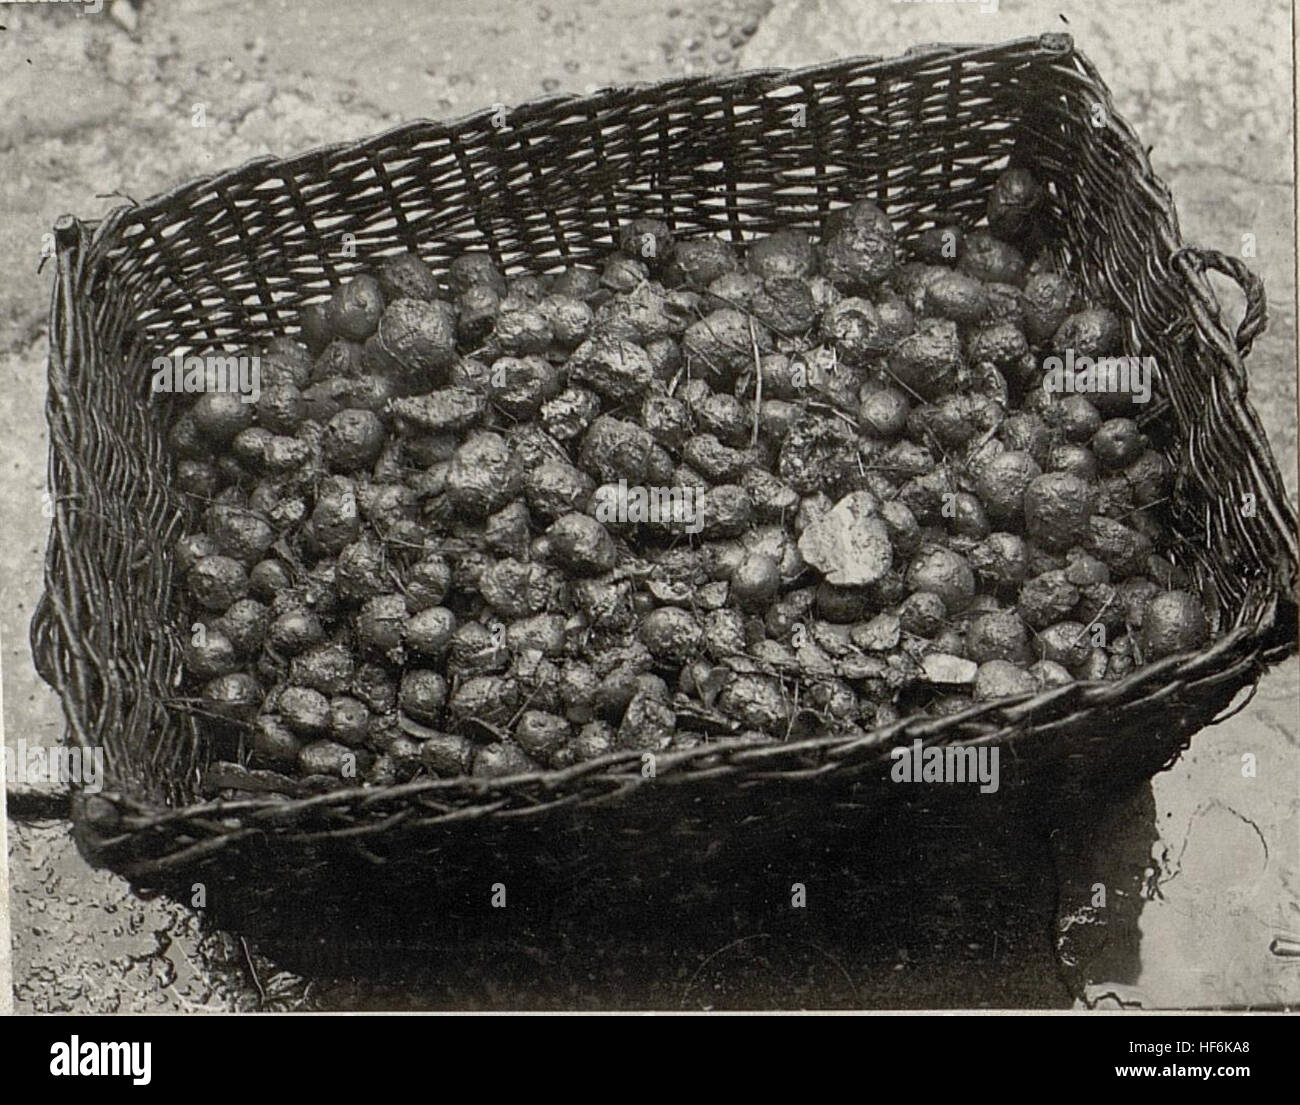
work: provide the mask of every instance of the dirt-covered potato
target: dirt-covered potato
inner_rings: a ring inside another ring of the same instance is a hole
[[[933,638],[939,634],[946,623],[947,609],[941,597],[933,592],[923,591],[913,591],[900,605],[898,615],[901,631],[917,638]]]
[[[316,384],[336,378],[356,378],[364,373],[364,346],[360,343],[336,337],[327,344],[317,355],[313,365],[309,383]]]
[[[498,726],[507,724],[519,706],[519,687],[514,680],[502,675],[491,674],[471,677],[460,683],[447,705],[450,715],[456,722],[461,723],[472,720]],[[433,676],[437,673],[422,673],[426,676]]]
[[[600,412],[601,402],[596,393],[584,388],[566,388],[559,395],[543,404],[540,413],[541,424],[551,438],[561,443],[573,440],[582,436]]]
[[[541,770],[541,766],[514,742],[495,742],[474,748],[471,775],[483,777],[506,777],[536,773]]]
[[[237,560],[227,556],[217,554],[199,557],[185,577],[190,594],[205,609],[218,612],[223,612],[231,605],[248,594],[248,578],[244,565]]]
[[[452,304],[440,300],[430,301],[423,298],[400,298],[390,303],[379,320],[378,335],[381,348],[420,381],[434,383],[456,358],[457,315]]]
[[[448,279],[452,292],[459,295],[474,285],[485,285],[490,287],[502,297],[507,293],[507,287],[505,278],[488,253],[477,251],[471,251],[459,256],[452,261],[448,270]]]
[[[329,420],[321,440],[322,453],[327,466],[338,472],[352,472],[371,466],[379,456],[384,446],[385,434],[383,424],[372,411],[351,409],[342,411]]]
[[[244,672],[234,672],[217,677],[205,684],[202,691],[205,708],[215,714],[239,722],[250,722],[256,715],[262,702],[263,690],[257,679],[251,674]]]
[[[895,265],[895,231],[887,215],[873,203],[863,200],[828,215],[823,227],[821,255],[821,271],[838,288],[851,293],[874,288],[890,275]]]
[[[294,733],[300,736],[311,737],[323,735],[329,727],[330,708],[328,699],[316,690],[299,686],[289,686],[278,695],[277,704],[280,719]]]
[[[816,254],[809,236],[801,231],[789,229],[778,231],[752,243],[747,252],[747,262],[749,271],[765,279],[785,277],[800,278],[811,276],[816,267]]]
[[[415,719],[434,725],[441,721],[442,713],[447,701],[447,682],[439,672],[422,669],[414,669],[406,672],[402,679],[398,697],[398,705],[401,710]]]
[[[1148,443],[1146,436],[1141,433],[1135,420],[1123,418],[1112,418],[1101,424],[1091,440],[1091,448],[1103,467],[1113,470],[1123,468],[1134,462],[1146,452]]]
[[[993,234],[1007,241],[1014,241],[1021,238],[1032,228],[1035,217],[1045,198],[1045,192],[1041,184],[1024,168],[1012,168],[1003,172],[995,182],[989,194],[986,211],[989,227]]]
[[[601,270],[600,281],[602,290],[618,294],[629,294],[645,284],[650,279],[650,270],[646,263],[641,260],[622,253],[611,255]]]
[[[1099,358],[1119,352],[1122,341],[1122,329],[1118,317],[1109,309],[1093,307],[1068,315],[1052,337],[1052,346],[1063,353],[1071,349],[1077,357]]]
[[[998,454],[979,466],[975,476],[976,492],[994,522],[1015,521],[1023,517],[1024,497],[1029,486],[1042,475],[1041,469],[1028,452],[1012,450]]]
[[[270,621],[270,612],[264,604],[253,598],[243,598],[234,602],[214,624],[215,628],[225,635],[239,655],[247,657],[256,655],[263,644]]]
[[[207,628],[200,625],[186,643],[184,654],[184,661],[187,672],[202,680],[209,680],[234,672],[239,665],[235,646],[227,634],[217,627]]]
[[[246,401],[244,397],[234,392],[224,391],[210,391],[201,394],[194,404],[191,412],[194,426],[200,435],[213,445],[221,446],[231,441],[239,432],[248,428],[254,422],[255,404]]]
[[[1084,542],[1084,546],[1120,577],[1139,573],[1145,570],[1152,547],[1150,539],[1140,532],[1116,520],[1094,514],[1089,520],[1088,540]]]
[[[1027,535],[1046,548],[1062,550],[1078,544],[1087,538],[1089,520],[1093,512],[1093,497],[1090,485],[1078,476],[1065,472],[1052,472],[1033,478],[1025,488],[1023,506]]]
[[[1026,581],[1020,589],[1016,610],[1023,621],[1032,629],[1040,630],[1066,617],[1078,604],[1080,597],[1079,590],[1069,580],[1063,570],[1049,570]]]
[[[1044,690],[1067,685],[1075,681],[1070,671],[1055,661],[1047,660],[1040,660],[1029,667],[1028,672],[1040,689]]]
[[[296,684],[316,690],[327,696],[338,694],[346,689],[355,669],[355,659],[347,645],[341,642],[331,642],[314,647],[293,658],[290,667],[290,678]]]
[[[1022,291],[1021,300],[1027,335],[1032,342],[1039,344],[1046,342],[1058,332],[1068,317],[1076,299],[1076,291],[1067,277],[1051,272],[1041,272],[1030,275],[1026,280]]]
[[[715,238],[695,238],[676,243],[667,272],[667,281],[696,289],[705,289],[721,276],[738,271],[739,261],[733,248],[727,243]]]
[[[440,298],[440,289],[437,279],[427,265],[415,253],[403,252],[385,261],[378,270],[377,280],[386,303],[390,304],[402,299],[433,301]]]
[[[331,297],[326,310],[330,331],[336,335],[352,341],[362,342],[376,331],[384,308],[384,298],[378,281],[367,275],[359,275],[339,287]]]
[[[372,596],[364,602],[356,618],[355,627],[357,643],[362,650],[384,653],[400,648],[404,640],[407,618],[407,606],[404,598],[400,593]]]
[[[858,297],[842,298],[822,315],[819,333],[824,341],[833,345],[839,358],[847,365],[864,365],[872,358],[887,352],[893,343],[882,324],[875,306],[870,300]]]
[[[986,231],[978,230],[966,235],[957,267],[959,271],[982,282],[1012,285],[1023,288],[1027,275],[1027,265],[1022,254],[1013,246]]]
[[[622,478],[630,484],[639,484],[644,478],[649,464],[654,442],[649,433],[633,421],[603,415],[593,421],[583,439],[579,454],[579,465],[584,471],[604,482],[616,482]]]
[[[642,623],[640,632],[642,640],[655,658],[681,665],[694,658],[700,648],[702,633],[699,623],[689,611],[674,607],[661,607],[649,614]]]
[[[1034,644],[1040,659],[1054,662],[1071,671],[1078,669],[1087,662],[1093,646],[1089,633],[1089,627],[1077,621],[1061,621],[1044,628],[1035,635]]]
[[[703,378],[727,382],[733,380],[737,373],[754,365],[755,359],[773,351],[773,339],[768,328],[734,307],[723,306],[688,326],[683,339],[683,351],[687,358],[698,363]]]
[[[406,644],[414,653],[436,658],[445,654],[457,624],[455,614],[445,607],[433,606],[424,609],[411,616],[406,625]]]
[[[351,749],[346,746],[330,740],[319,740],[304,745],[299,754],[299,772],[305,776],[329,776],[347,780],[357,780],[370,769],[374,755],[365,749]]]
[[[299,321],[301,329],[300,336],[306,347],[313,356],[319,355],[333,337],[329,315],[327,302],[317,302],[304,305],[300,311]]]
[[[274,541],[276,535],[267,519],[254,511],[237,507],[217,505],[207,512],[207,528],[220,553],[251,565],[261,559]]]
[[[332,698],[329,703],[328,730],[330,738],[342,744],[355,747],[364,743],[370,731],[370,712],[363,702],[348,695],[339,695]]]
[[[618,242],[620,250],[627,256],[638,259],[652,270],[657,270],[669,264],[673,256],[675,243],[671,230],[663,221],[647,218],[636,218],[620,228]]]
[[[181,575],[187,574],[201,558],[219,554],[219,550],[214,539],[206,533],[185,535],[177,541],[173,549],[174,562],[177,570]]]
[[[1009,321],[989,322],[973,332],[967,342],[967,357],[972,362],[989,362],[1000,369],[1011,370],[1029,353],[1029,346],[1024,332],[1015,322]]]
[[[908,394],[924,400],[936,399],[951,384],[962,363],[961,345],[957,325],[949,319],[923,319],[918,322],[914,332],[901,340],[889,354],[889,367],[892,377]]]
[[[290,768],[296,766],[303,742],[275,715],[262,715],[257,718],[254,727],[252,745],[255,762],[274,768]]]
[[[972,692],[975,701],[987,701],[1010,696],[1036,693],[1041,687],[1025,665],[999,658],[980,663],[977,671]]]
[[[1193,595],[1185,591],[1165,591],[1152,596],[1145,609],[1142,622],[1141,642],[1144,658],[1149,662],[1180,652],[1196,649],[1204,645],[1209,636],[1209,625],[1201,602]]]
[[[975,578],[970,566],[965,558],[949,549],[936,546],[927,546],[922,548],[907,570],[906,581],[909,592],[925,591],[936,595],[942,600],[947,611],[958,612],[969,604],[975,593]]]
[[[462,345],[471,347],[481,345],[493,330],[501,308],[501,296],[490,285],[476,284],[467,288],[456,297],[454,304],[457,337]]]
[[[987,291],[980,281],[957,271],[943,271],[925,284],[923,294],[924,314],[951,320],[966,325],[974,325],[980,323],[988,313],[990,305]]]
[[[808,332],[817,321],[820,312],[806,282],[800,278],[776,276],[767,279],[753,297],[749,308],[754,319],[766,329],[778,335],[790,338]]]
[[[523,467],[504,438],[493,432],[484,431],[473,435],[456,450],[447,472],[446,494],[457,509],[472,517],[480,518],[498,511],[523,491]]]
[[[557,519],[546,531],[552,559],[567,572],[579,576],[601,575],[613,567],[616,556],[613,540],[604,526],[586,514],[570,512]]]
[[[956,225],[950,224],[933,227],[923,232],[916,240],[913,251],[920,260],[932,265],[955,264],[961,252],[963,237],[962,229]]]
[[[512,306],[508,299],[503,301],[491,332],[485,340],[485,350],[493,357],[504,355],[520,356],[545,352],[555,339],[553,329],[541,311],[532,306]]]
[[[537,310],[550,327],[556,343],[566,349],[573,349],[589,336],[593,321],[593,311],[583,299],[572,296],[552,294],[545,297],[538,303]]]

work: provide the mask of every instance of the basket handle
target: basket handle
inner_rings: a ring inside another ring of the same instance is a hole
[[[1235,336],[1235,343],[1239,357],[1244,360],[1251,350],[1254,340],[1267,326],[1267,303],[1262,279],[1237,258],[1215,250],[1190,247],[1184,247],[1173,254],[1171,261],[1176,261],[1185,255],[1194,270],[1202,274],[1209,268],[1229,277],[1241,288],[1246,301],[1244,314]]]

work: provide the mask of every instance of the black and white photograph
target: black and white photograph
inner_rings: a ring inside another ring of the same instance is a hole
[[[1252,1033],[1300,1004],[1300,666],[1298,658],[1294,10],[1275,0],[307,0],[54,0],[0,4],[0,307],[5,845],[0,1009],[48,1024],[35,1076],[100,1075],[148,1085],[148,1054],[96,1040],[154,1039],[134,1017],[167,1013],[179,1047],[189,1015],[262,1014],[263,1048],[305,1014],[982,1014],[1037,1014],[1052,1038],[1104,1020],[1126,1043],[1096,1055],[1088,1080],[1250,1079]],[[1231,1015],[1167,1025],[1150,1013]]]

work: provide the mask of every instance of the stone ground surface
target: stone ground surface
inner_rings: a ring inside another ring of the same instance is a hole
[[[43,234],[61,212],[97,217],[126,195],[141,199],[197,175],[267,153],[284,154],[369,134],[411,116],[455,116],[485,105],[689,71],[795,65],[856,53],[893,54],[921,41],[991,41],[1067,28],[1101,71],[1177,199],[1185,241],[1241,255],[1249,234],[1269,292],[1271,325],[1250,358],[1251,390],[1293,499],[1296,491],[1295,250],[1290,8],[1273,0],[1234,7],[1203,0],[1145,3],[1003,0],[999,9],[871,0],[681,0],[551,0],[545,3],[392,0],[371,6],[343,0],[179,0],[148,4],[135,40],[103,16],[77,17],[68,9],[0,8],[0,340],[0,433],[6,470],[0,567],[6,595],[1,614],[5,741],[56,742],[62,725],[57,701],[32,670],[26,627],[41,587],[46,451],[43,412],[49,270],[36,276]],[[1200,734],[1178,765],[1043,850],[1026,843],[1013,905],[992,901],[977,872],[937,897],[910,941],[867,950],[871,937],[833,949],[771,941],[760,920],[740,921],[698,948],[658,955],[612,943],[578,964],[537,953],[534,974],[467,970],[453,980],[423,976],[397,985],[362,976],[308,979],[292,974],[237,937],[204,931],[192,912],[165,901],[136,899],[122,881],[81,861],[62,822],[9,822],[14,1000],[17,1012],[361,1008],[505,1007],[537,1004],[537,986],[553,987],[552,1004],[611,1005],[622,990],[660,1006],[1067,1007],[1076,1002],[1172,1007],[1290,1005],[1300,1001],[1300,961],[1269,950],[1300,944],[1300,753],[1297,749],[1297,662],[1268,673],[1252,703],[1236,718]],[[1080,923],[1099,882],[1109,888],[1115,922],[1098,927]],[[1236,318],[1241,299],[1226,281],[1219,285],[1228,318]],[[1258,758],[1258,777],[1241,777],[1244,752]],[[196,103],[204,103],[208,127],[190,126]],[[972,909],[1001,920],[972,924]]]

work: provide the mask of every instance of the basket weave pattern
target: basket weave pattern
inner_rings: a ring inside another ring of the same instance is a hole
[[[812,68],[690,79],[535,102],[512,110],[501,128],[487,111],[451,123],[415,122],[358,143],[280,160],[265,158],[113,213],[96,225],[60,219],[49,372],[50,477],[56,497],[43,600],[31,627],[39,670],[63,700],[71,742],[104,746],[109,778],[104,794],[76,799],[80,837],[96,858],[146,886],[199,867],[231,877],[257,854],[263,886],[288,875],[319,886],[333,854],[434,853],[466,822],[504,849],[570,814],[588,824],[623,825],[645,848],[646,828],[689,823],[691,802],[705,792],[734,799],[736,814],[778,824],[877,796],[889,749],[898,743],[996,742],[1009,750],[1004,786],[1104,786],[1152,774],[1295,642],[1296,523],[1258,421],[1246,402],[1243,359],[1264,321],[1262,290],[1253,276],[1230,258],[1183,248],[1170,196],[1094,70],[1063,35],[995,45],[922,47],[896,59],[857,58]],[[180,697],[181,644],[170,547],[194,520],[170,481],[167,410],[149,397],[150,358],[176,351],[226,349],[296,329],[298,311],[386,255],[411,248],[438,272],[466,248],[486,248],[506,272],[550,270],[607,256],[620,225],[638,214],[666,219],[677,235],[724,234],[737,242],[790,225],[815,230],[828,211],[862,197],[879,203],[907,241],[938,221],[976,222],[991,182],[1008,163],[1025,165],[1048,184],[1048,232],[1090,296],[1111,300],[1125,321],[1127,351],[1155,355],[1161,371],[1144,425],[1179,473],[1174,494],[1175,558],[1193,573],[1219,623],[1220,637],[1200,653],[1171,657],[1113,683],[1081,684],[975,706],[952,718],[910,717],[861,737],[830,736],[784,744],[723,743],[660,756],[651,780],[635,752],[516,779],[424,779],[389,787],[227,802],[206,800],[198,783],[206,752],[201,727]],[[1223,270],[1246,288],[1248,312],[1234,338],[1224,327],[1205,269]],[[342,251],[343,234],[355,235],[355,258]]]

